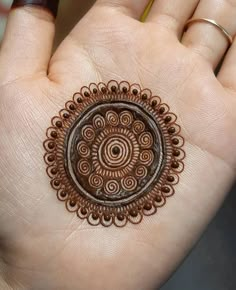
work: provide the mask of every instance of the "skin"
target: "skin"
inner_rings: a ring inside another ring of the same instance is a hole
[[[155,289],[165,282],[197,240],[223,201],[235,177],[236,157],[235,145],[236,141],[236,42],[232,45],[216,78],[214,70],[227,48],[228,43],[220,31],[206,24],[194,24],[182,38],[184,22],[190,18],[199,1],[156,1],[145,23],[137,21],[148,1],[105,1],[99,0],[75,27],[51,57],[51,50],[55,27],[52,17],[46,10],[27,7],[14,10],[10,14],[7,29],[0,53],[0,278],[0,289],[72,290],[77,289]],[[92,82],[106,82],[111,79],[127,80],[131,83],[136,82],[158,94],[178,116],[178,121],[185,139],[185,171],[181,174],[180,183],[175,187],[176,193],[156,215],[145,218],[139,226],[130,224],[121,229],[115,227],[105,228],[101,226],[93,227],[65,210],[64,205],[58,201],[45,172],[43,141],[52,116],[56,115],[73,93]],[[236,19],[236,1],[201,1],[195,13],[199,17],[220,19],[232,35],[236,29],[228,19]],[[207,36],[199,44],[199,34]]]

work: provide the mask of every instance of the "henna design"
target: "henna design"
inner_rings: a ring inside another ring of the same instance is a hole
[[[171,113],[168,105],[164,104],[158,96],[153,96],[149,89],[142,90],[138,84],[130,84],[124,81],[119,83],[115,81],[111,81],[106,84],[102,83],[96,84],[92,83],[89,87],[84,87],[73,96],[73,100],[67,102],[64,109],[60,111],[58,116],[52,118],[52,125],[47,130],[47,138],[44,142],[45,154],[44,159],[47,165],[47,173],[51,179],[51,185],[57,192],[58,199],[65,202],[68,211],[75,212],[82,219],[86,219],[92,225],[101,224],[105,226],[115,225],[122,228],[128,221],[135,224],[141,222],[144,215],[150,215],[155,213],[157,209],[165,204],[166,198],[174,194],[174,187],[179,181],[179,175],[183,170],[185,153],[183,149],[184,139],[180,135],[180,127],[176,123],[177,118],[175,114]]]

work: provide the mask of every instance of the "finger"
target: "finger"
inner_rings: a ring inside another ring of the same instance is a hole
[[[14,79],[34,75],[38,73],[46,74],[49,60],[50,59],[54,35],[55,28],[53,15],[47,10],[34,6],[24,6],[11,10],[2,44],[0,55],[0,67],[5,67],[3,76],[3,70],[0,71],[0,77],[1,81],[10,81]]]
[[[231,89],[231,90],[236,92],[236,39],[235,39],[226,56],[219,72],[217,77],[224,87]]]
[[[159,1],[154,1],[154,3],[150,12],[146,20],[146,21],[151,22],[156,22],[156,23],[165,27],[177,34],[181,36],[183,29],[185,23],[191,16],[196,8],[197,4],[198,4],[199,0],[161,0]]]
[[[204,57],[214,68],[217,66],[228,47],[229,43],[227,38],[222,31],[213,25],[209,23],[201,22],[203,23],[197,22],[189,26],[182,40],[183,44]],[[211,0],[201,0],[194,14],[193,18],[205,18],[214,20],[218,24],[222,26],[230,35],[234,35],[236,31],[236,24],[235,20],[236,16],[236,1],[218,0],[219,1]]]
[[[96,7],[97,5],[110,7],[122,12],[123,13],[134,18],[139,19],[141,18],[142,14],[144,11],[149,2],[149,0],[97,0],[97,1],[95,5]]]
[[[78,77],[78,64],[84,64],[85,70],[79,77],[86,82],[92,79],[94,80],[101,81],[101,70],[106,74],[104,70],[107,64],[111,65],[112,50],[123,49],[133,36],[135,26],[135,33],[139,28],[139,20],[150,0],[97,0],[93,6],[83,18],[72,30],[55,52],[50,62],[48,77],[56,82],[62,82],[71,86],[71,75]],[[104,63],[98,68],[97,63]],[[70,66],[68,67],[68,60],[70,60]],[[68,81],[64,80],[68,77]]]

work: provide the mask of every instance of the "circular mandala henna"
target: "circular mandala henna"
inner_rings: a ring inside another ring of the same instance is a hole
[[[107,226],[114,224],[118,226],[123,226],[129,221],[133,223],[139,223],[145,215],[150,215],[156,213],[157,209],[165,204],[166,198],[174,194],[174,186],[179,182],[179,174],[184,168],[183,160],[185,156],[183,149],[184,140],[180,135],[180,127],[176,124],[177,116],[170,112],[168,105],[162,103],[158,96],[153,96],[150,90],[141,88],[136,84],[131,85],[127,82],[111,81],[107,84],[102,83],[96,84],[92,83],[89,87],[83,87],[79,92],[74,94],[73,100],[67,102],[64,109],[60,111],[59,116],[52,118],[52,126],[47,129],[47,139],[44,143],[46,153],[44,157],[47,167],[47,173],[51,179],[51,185],[57,192],[58,199],[64,201],[68,211],[75,212],[82,219],[86,219],[90,224],[95,225],[101,224]]]

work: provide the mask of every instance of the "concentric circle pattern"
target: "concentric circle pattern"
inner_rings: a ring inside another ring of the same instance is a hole
[[[89,223],[93,225],[102,224],[106,226],[113,224],[117,226],[123,226],[129,221],[133,223],[139,223],[145,215],[154,214],[158,208],[164,205],[167,197],[174,194],[174,186],[179,180],[178,174],[184,169],[183,161],[185,154],[183,150],[184,140],[179,134],[181,129],[176,123],[176,115],[170,112],[169,107],[161,102],[160,97],[152,95],[151,91],[147,89],[143,90],[136,84],[131,85],[127,82],[111,81],[107,84],[101,83],[84,87],[78,92],[74,94],[73,100],[66,103],[65,109],[61,110],[58,116],[52,118],[52,126],[47,129],[47,139],[44,143],[46,153],[44,157],[47,167],[47,172],[51,180],[51,185],[57,192],[58,199],[64,201],[68,210],[76,213],[82,219],[86,218]]]

